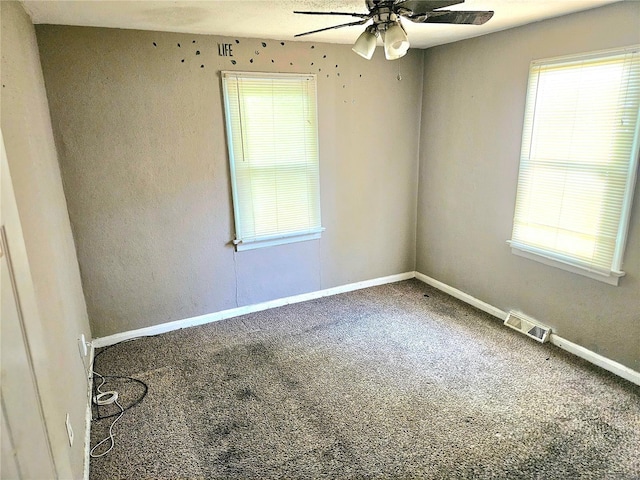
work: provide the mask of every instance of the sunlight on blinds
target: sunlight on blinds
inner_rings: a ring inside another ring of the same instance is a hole
[[[640,98],[640,57],[637,48],[569,59],[533,62],[530,71],[513,231],[511,245],[594,271],[606,274],[620,270],[637,164],[638,121]]]
[[[310,75],[262,74],[231,72],[223,72],[223,77],[234,204],[237,242],[250,242],[268,238],[320,232],[319,161],[318,155],[316,91],[315,77]]]

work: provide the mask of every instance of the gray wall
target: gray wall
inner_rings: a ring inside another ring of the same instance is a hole
[[[420,153],[417,240],[417,270],[504,310],[517,309],[551,326],[555,333],[640,372],[640,181],[636,187],[630,230],[623,267],[627,275],[615,287],[513,255],[506,241],[510,238],[516,190],[528,69],[530,60],[640,43],[640,3],[626,2],[427,50],[424,62],[424,89]]]
[[[83,470],[85,419],[87,396],[86,364],[81,359],[77,339],[82,333],[91,341],[86,308],[56,153],[34,29],[28,16],[19,3],[2,1],[1,6],[1,125],[25,249],[15,253],[28,262],[33,290],[33,301],[26,305],[27,296],[21,298],[25,329],[27,334],[48,431],[58,474],[62,478],[81,478]],[[64,424],[67,411],[76,435],[73,447],[69,448]]]
[[[398,62],[386,62],[380,50],[371,63],[359,58],[347,46],[266,41],[205,36],[106,29],[46,26],[36,28],[67,200],[94,336],[101,336],[263,301],[415,269],[505,310],[518,309],[552,326],[559,335],[638,370],[640,366],[640,260],[639,193],[636,197],[624,267],[627,275],[617,288],[512,255],[506,241],[511,233],[528,65],[532,59],[640,43],[640,8],[636,2],[626,2],[440,47],[421,52],[415,50]],[[323,224],[327,229],[321,240],[238,253],[229,245],[233,228],[219,71],[227,69],[318,73]],[[217,42],[232,42],[235,63],[217,54]],[[399,62],[403,80],[396,79]]]
[[[252,39],[75,27],[38,26],[37,35],[69,211],[93,334],[97,337],[296,294],[413,270],[415,263],[417,165],[422,74],[422,52],[415,49],[399,62],[387,62],[380,48],[370,63],[354,54],[348,46],[292,42],[264,41]],[[219,70],[309,72],[318,74],[318,86],[322,220],[326,229],[321,240],[235,253],[231,245],[233,222]],[[234,57],[219,57],[217,42],[232,43]],[[396,79],[400,67],[403,81]]]

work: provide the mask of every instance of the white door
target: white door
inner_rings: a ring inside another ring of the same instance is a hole
[[[18,242],[24,242],[18,219],[17,208],[10,179],[4,146],[0,131],[0,147],[1,153],[0,182],[1,186],[0,203],[0,277],[1,303],[0,330],[0,396],[2,411],[1,452],[0,479],[56,479],[56,472],[39,394],[37,380],[34,373],[28,338],[25,331],[20,300],[20,285],[16,280],[9,245],[13,248],[22,246]]]
[[[20,478],[15,451],[11,438],[5,416],[4,409],[2,409],[2,419],[0,435],[1,458],[0,459],[0,478],[5,478],[9,479]]]

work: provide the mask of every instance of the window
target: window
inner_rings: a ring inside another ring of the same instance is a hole
[[[532,62],[530,69],[512,239],[509,243],[514,253],[616,285],[620,276],[625,275],[621,270],[637,169],[640,91],[640,47],[636,47]]]
[[[246,73],[238,72],[222,72],[235,222],[236,248],[241,250],[319,238],[322,230],[320,210],[316,83],[315,75]]]

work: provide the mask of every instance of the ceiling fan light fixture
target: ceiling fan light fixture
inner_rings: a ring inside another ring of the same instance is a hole
[[[351,50],[353,51],[365,59],[370,60],[374,54],[377,42],[376,30],[374,26],[371,26],[366,28],[364,32],[359,36]]]
[[[408,51],[410,44],[406,34],[399,21],[395,21],[390,27],[388,27],[384,33],[384,46],[385,56],[387,60],[394,60],[403,57]]]
[[[358,38],[352,48],[354,52],[366,59],[371,59],[374,53],[377,42],[376,37],[382,35],[386,60],[394,60],[403,57],[407,52],[410,46],[406,31],[401,22],[401,18],[414,23],[425,24],[429,23],[463,25],[483,25],[492,18],[494,11],[443,10],[447,7],[463,3],[466,0],[366,0],[367,13],[332,11],[293,11],[297,14],[345,16],[359,18],[355,21],[326,27],[298,34],[295,37],[313,34],[341,28],[367,24],[372,22]]]

